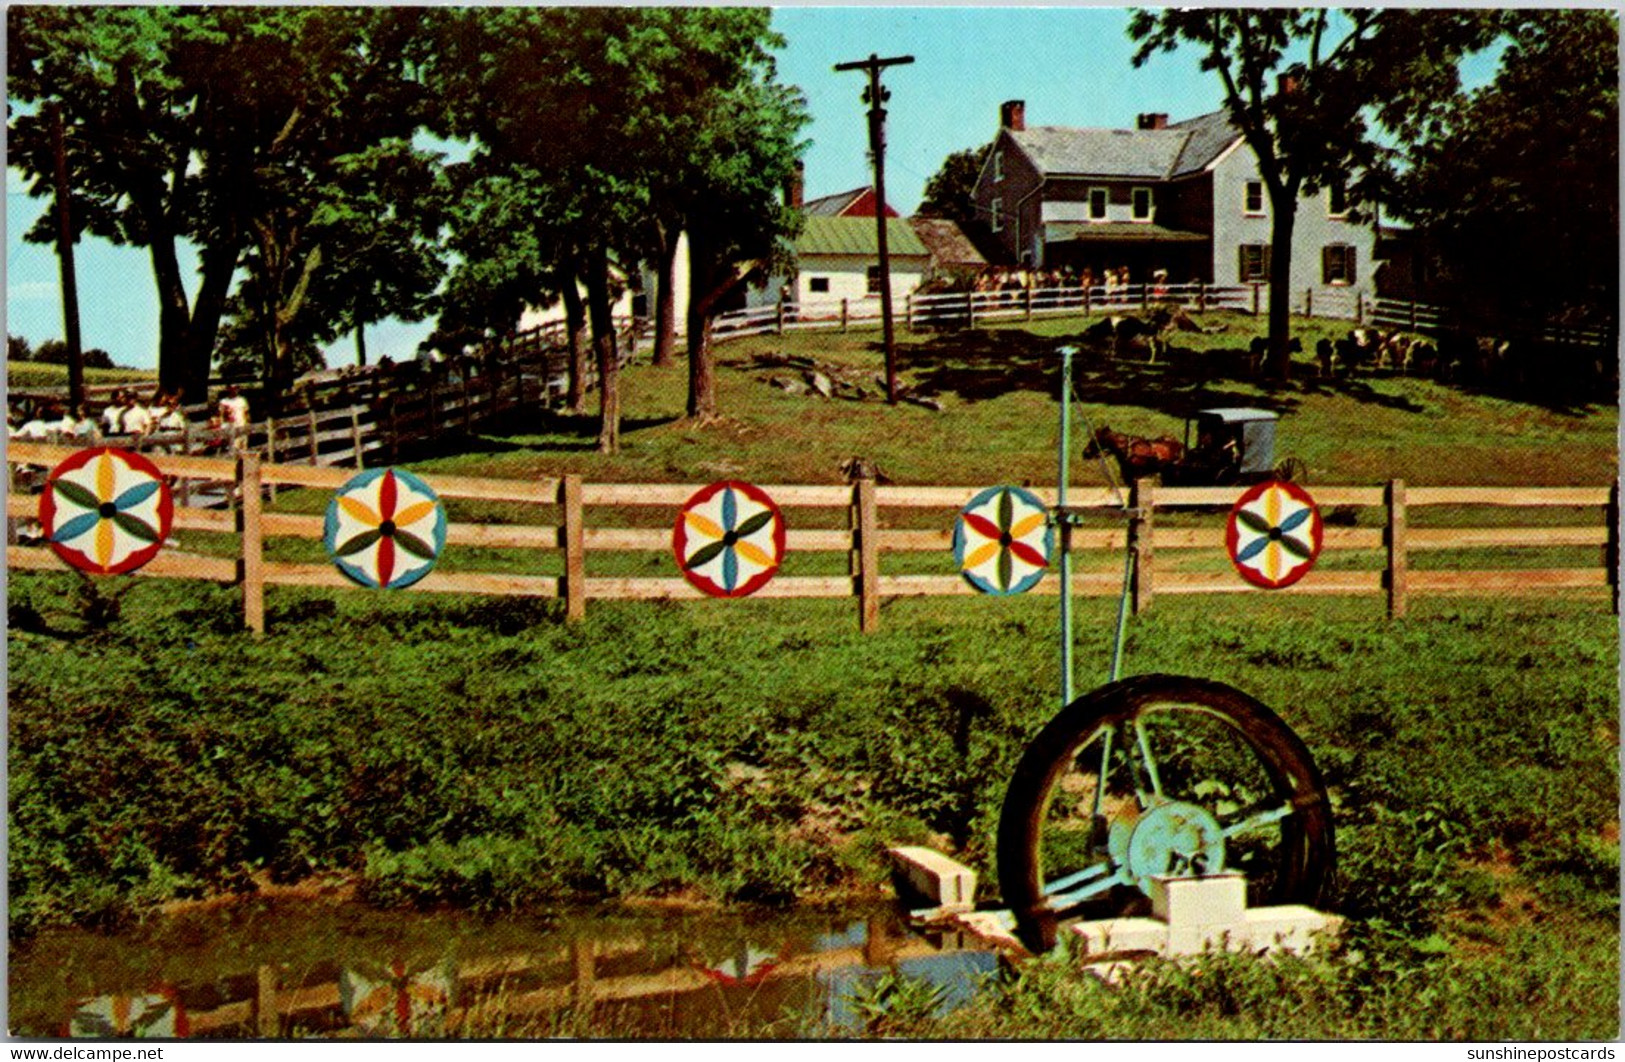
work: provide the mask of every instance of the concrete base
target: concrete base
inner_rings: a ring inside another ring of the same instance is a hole
[[[1245,878],[1239,874],[1223,874],[1200,878],[1153,877],[1151,895],[1154,917],[1110,919],[1078,923],[1071,927],[1087,962],[1121,958],[1127,953],[1147,953],[1168,956],[1193,955],[1209,949],[1271,953],[1308,954],[1320,941],[1336,939],[1344,920],[1304,906],[1290,905],[1249,909],[1245,908]]]
[[[898,874],[916,896],[932,906],[926,911],[916,913],[917,917],[937,916],[973,910],[977,883],[977,874],[962,864],[929,848],[914,846],[889,848],[888,853]]]

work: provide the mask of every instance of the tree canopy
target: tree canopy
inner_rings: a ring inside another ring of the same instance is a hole
[[[1355,201],[1371,194],[1374,177],[1387,171],[1388,152],[1378,130],[1403,138],[1432,130],[1449,113],[1460,90],[1459,59],[1490,44],[1505,23],[1500,12],[1447,9],[1371,9],[1199,8],[1140,10],[1132,15],[1129,33],[1139,44],[1133,60],[1137,67],[1156,54],[1188,46],[1198,51],[1200,67],[1219,76],[1229,117],[1255,155],[1271,205],[1273,263],[1270,277],[1269,372],[1284,380],[1288,365],[1290,268],[1293,228],[1299,196],[1336,182],[1346,182]]]
[[[1458,304],[1528,316],[1546,316],[1578,324],[1609,320],[1617,309],[1619,209],[1618,22],[1609,10],[1533,10],[1521,11],[1497,79],[1439,114],[1433,128],[1410,145],[1410,167],[1394,177],[1394,207],[1435,245],[1446,297]]]

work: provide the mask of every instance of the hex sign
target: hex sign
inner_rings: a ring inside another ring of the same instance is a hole
[[[445,545],[447,522],[444,507],[435,492],[421,479],[403,469],[372,469],[356,475],[335,493],[325,514],[324,541],[330,557],[342,573],[360,585],[372,588],[402,589],[420,580],[431,571]]]
[[[964,578],[981,592],[1001,596],[1023,593],[1037,584],[1050,564],[1054,549],[1054,527],[1047,508],[1036,495],[1018,486],[991,487],[976,494],[960,512],[954,528],[953,549],[956,566]]]
[[[782,513],[768,494],[747,482],[719,481],[696,492],[680,510],[673,531],[673,554],[686,581],[712,597],[744,597],[763,587],[777,572],[785,554],[786,527]]]
[[[1323,523],[1317,507],[1308,492],[1296,484],[1280,481],[1266,481],[1251,488],[1240,497],[1230,513],[1226,528],[1226,548],[1238,573],[1253,585],[1266,589],[1279,589],[1297,582],[1312,568],[1321,550],[1323,539]]]
[[[160,470],[147,457],[114,447],[94,447],[78,451],[60,463],[49,475],[39,503],[39,520],[51,549],[66,563],[91,574],[117,574],[133,572],[152,559],[162,547],[173,525],[173,500],[169,486]]]

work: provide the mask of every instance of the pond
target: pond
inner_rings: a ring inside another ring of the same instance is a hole
[[[110,935],[81,929],[43,932],[11,950],[10,969],[11,1032],[24,1037],[364,1038],[397,1037],[527,1038],[540,1036],[661,1038],[804,1037],[863,1035],[870,1004],[884,978],[907,978],[943,1012],[961,1004],[999,971],[999,957],[985,942],[957,930],[912,932],[894,907],[877,904],[826,910],[738,911],[612,907],[486,917],[464,912],[384,912],[351,902],[256,900],[156,919]]]

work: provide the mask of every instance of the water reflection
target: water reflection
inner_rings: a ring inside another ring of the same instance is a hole
[[[11,951],[10,975],[11,1031],[20,1036],[253,1038],[258,1037],[434,1037],[513,1038],[539,1036],[694,1037],[851,1035],[863,1029],[862,992],[885,974],[932,985],[939,1012],[962,1004],[997,967],[997,956],[977,939],[958,933],[912,934],[890,907],[783,913],[593,910],[487,919],[461,913],[384,913],[353,904],[253,902],[221,910],[172,917],[114,935],[71,930],[44,933]]]

